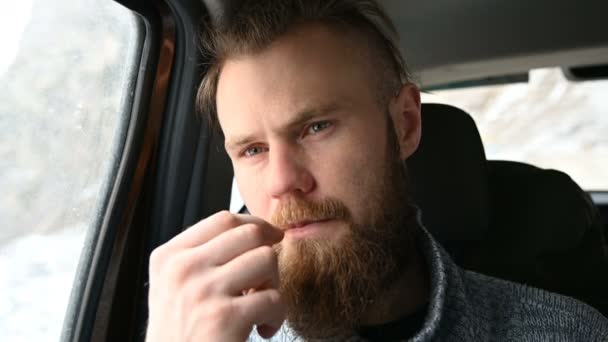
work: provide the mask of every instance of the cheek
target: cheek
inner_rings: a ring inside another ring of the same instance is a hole
[[[350,210],[355,221],[362,222],[369,214],[370,202],[381,186],[384,175],[386,155],[384,144],[366,144],[359,140],[347,145],[336,153],[331,153],[325,162],[319,164],[324,166],[317,176],[324,190],[324,195],[335,197],[342,201]]]

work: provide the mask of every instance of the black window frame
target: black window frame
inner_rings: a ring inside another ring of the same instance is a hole
[[[88,252],[82,255],[62,333],[61,341],[114,341],[118,340],[143,341],[145,336],[147,309],[148,258],[152,250],[201,219],[229,206],[233,171],[223,147],[223,138],[215,133],[195,112],[195,95],[206,65],[199,50],[198,34],[201,21],[207,17],[203,3],[197,0],[115,0],[138,15],[138,28],[142,33],[140,63],[127,131],[127,136],[117,170],[112,181],[102,216],[88,239]]]

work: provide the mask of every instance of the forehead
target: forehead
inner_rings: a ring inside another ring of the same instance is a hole
[[[259,120],[263,117],[271,117],[274,123],[289,119],[290,114],[312,109],[316,106],[338,105],[342,107],[355,107],[375,102],[369,70],[372,62],[361,45],[361,39],[355,39],[322,25],[308,25],[294,30],[278,39],[260,53],[228,59],[224,64],[219,77],[216,101],[219,121],[225,134],[230,135],[235,122],[252,119]]]

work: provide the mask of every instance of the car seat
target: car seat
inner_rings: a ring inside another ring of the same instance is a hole
[[[423,132],[420,147],[408,162],[414,201],[421,207],[424,225],[446,248],[463,268],[544,289],[576,298],[593,306],[605,315],[608,314],[608,252],[605,229],[598,211],[588,195],[565,173],[554,170],[545,170],[524,163],[486,160],[482,142],[474,122],[467,113],[454,107],[440,104],[422,104]]]

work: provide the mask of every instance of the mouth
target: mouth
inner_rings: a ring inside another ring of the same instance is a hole
[[[325,229],[324,225],[329,222],[335,220],[331,218],[326,219],[316,220],[309,220],[301,221],[289,224],[285,226],[284,230],[286,234],[291,236],[300,238],[305,237],[317,233]]]
[[[306,220],[298,222],[293,223],[286,225],[285,230],[287,231],[292,229],[296,229],[303,228],[312,224],[326,222],[332,220],[330,219],[322,219],[318,220]]]

